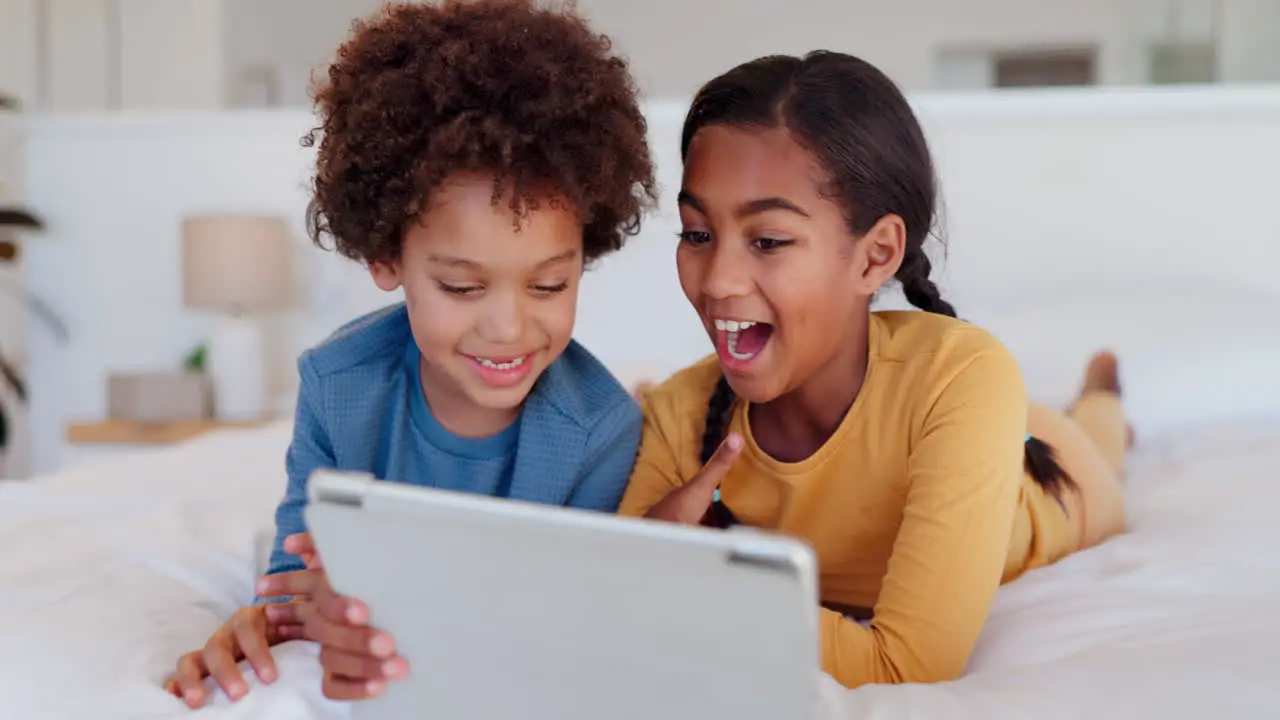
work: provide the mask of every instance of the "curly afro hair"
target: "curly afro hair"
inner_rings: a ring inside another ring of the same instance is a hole
[[[576,13],[538,8],[531,0],[446,0],[441,3],[391,3],[367,20],[355,22],[352,35],[339,49],[326,79],[313,90],[320,123],[302,139],[305,146],[320,144],[308,221],[311,238],[322,248],[328,235],[339,253],[366,263],[398,261],[404,229],[430,205],[432,191],[456,172],[477,172],[494,175],[494,205],[508,195],[518,221],[542,201],[566,199],[584,223],[584,259],[590,261],[618,249],[640,229],[641,216],[656,203],[657,194],[645,123],[626,61],[612,53],[609,38],[592,31]]]

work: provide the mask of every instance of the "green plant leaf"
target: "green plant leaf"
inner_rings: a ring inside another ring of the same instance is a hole
[[[207,346],[202,344],[195,347],[184,359],[183,365],[186,370],[192,372],[204,372],[206,368],[207,350]]]

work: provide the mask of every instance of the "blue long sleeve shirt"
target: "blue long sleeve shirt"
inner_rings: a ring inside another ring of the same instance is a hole
[[[615,512],[635,461],[642,421],[638,405],[610,372],[576,341],[538,378],[516,422],[495,436],[477,439],[457,437],[435,420],[421,390],[419,351],[411,335],[406,307],[401,303],[356,320],[299,358],[300,386],[293,437],[286,458],[288,486],[276,513],[276,534],[267,574],[303,569],[302,561],[282,548],[285,537],[306,530],[303,513],[310,474],[319,467],[365,472],[386,480],[548,504]]]

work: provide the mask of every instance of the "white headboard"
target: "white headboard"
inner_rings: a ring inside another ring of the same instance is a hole
[[[1280,298],[1280,217],[1272,210],[1280,180],[1280,89],[1260,87],[997,93],[915,97],[938,161],[950,248],[940,284],[966,317],[996,316],[1001,308],[1145,285],[1185,289],[1186,298],[1200,298],[1209,285],[1234,293]],[[298,311],[281,320],[279,366],[282,389],[292,381],[292,356],[347,318],[394,300],[374,289],[359,266],[310,248],[303,236],[306,181],[313,156],[297,142],[312,121],[306,112],[283,111],[30,118],[26,130],[29,201],[50,222],[48,237],[31,242],[25,261],[29,285],[66,319],[73,338],[64,346],[32,323],[28,347],[34,470],[45,471],[58,466],[66,421],[102,416],[107,371],[174,366],[201,337],[209,320],[181,308],[177,221],[184,212],[219,209],[283,212],[297,230],[304,288]],[[710,350],[679,290],[674,270],[675,215],[672,197],[679,184],[678,138],[686,100],[648,104],[647,113],[664,191],[662,211],[625,250],[601,263],[586,279],[576,335],[622,376],[666,373]]]

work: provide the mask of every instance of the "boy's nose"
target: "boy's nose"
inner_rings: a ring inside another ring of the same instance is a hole
[[[518,298],[508,297],[506,298],[495,298],[484,314],[480,329],[481,334],[484,339],[495,344],[515,344],[522,338],[525,316],[523,304]]]

